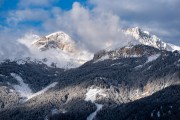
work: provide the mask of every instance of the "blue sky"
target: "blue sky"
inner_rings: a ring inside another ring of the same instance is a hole
[[[2,12],[7,12],[9,10],[13,10],[18,9],[18,6],[19,0],[10,0],[12,1],[6,0],[0,0],[0,6],[1,4],[0,8],[1,12],[4,11]],[[75,1],[75,0],[53,0],[52,4],[50,5],[54,6],[57,6],[61,8],[61,9],[68,10],[72,8],[73,1],[74,3]],[[86,2],[86,0],[76,0],[76,2],[81,2],[79,3],[85,4]],[[47,6],[41,6],[41,8],[47,8]],[[36,6],[35,5],[31,5],[32,8]],[[30,0],[32,1],[34,0]],[[52,0],[48,0],[50,1]],[[52,6],[48,6],[50,7]]]
[[[78,24],[82,25],[83,22],[84,27],[93,26],[97,26],[93,24],[101,24],[101,22],[99,23],[96,21],[101,20],[103,24],[108,21],[113,23],[107,23],[110,25],[116,25],[121,28],[134,27],[138,26],[144,30],[150,31],[151,33],[155,34],[162,39],[167,42],[174,43],[172,44],[180,45],[180,10],[179,8],[180,4],[179,0],[153,0],[149,1],[139,0],[102,0],[65,0],[10,0],[0,0],[0,40],[9,39],[21,37],[24,34],[31,31],[40,35],[45,35],[49,33],[61,30],[71,33],[73,30],[79,32],[79,28]],[[106,18],[106,21],[103,17],[103,14],[108,14],[105,16],[109,16],[112,18]],[[75,15],[79,16],[79,18],[75,18],[71,15]],[[87,21],[87,26],[85,25]],[[88,25],[92,23],[93,25]],[[8,35],[11,34],[11,37]]]
[[[57,7],[62,10],[66,11],[71,9],[74,2],[76,2],[73,0],[49,0],[51,2],[46,2],[47,0],[39,0],[43,2],[38,3],[34,2],[30,2],[26,4],[26,0],[24,2],[20,2],[24,0],[11,0],[12,1],[6,0],[0,0],[0,25],[6,27],[10,27],[10,26],[7,21],[8,13],[12,11],[20,10],[24,10],[28,8],[29,9],[35,9],[48,10],[50,11],[53,7]],[[41,26],[41,22],[37,20],[25,20],[19,23],[20,26],[35,26],[39,27]],[[77,0],[75,1],[81,3],[82,5],[86,6],[86,0]],[[37,0],[27,0],[28,1],[39,1]],[[16,27],[18,27],[17,25]]]

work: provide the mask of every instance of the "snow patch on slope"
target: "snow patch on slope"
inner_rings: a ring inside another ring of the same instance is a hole
[[[57,108],[53,108],[52,110],[51,108],[51,115],[59,114],[59,110]]]
[[[97,95],[99,95],[105,97],[106,97],[105,91],[102,89],[98,87],[94,88],[95,87],[91,87],[86,94],[85,102],[86,101],[90,101],[95,104],[97,108],[95,112],[91,113],[87,118],[87,120],[93,120],[95,117],[97,113],[97,112],[101,110],[103,106],[102,104],[95,103]]]
[[[96,111],[90,114],[87,118],[87,120],[93,120],[95,117],[97,113],[97,112],[101,110],[103,106],[104,105],[100,104],[95,103],[96,107],[97,107]]]
[[[137,69],[141,68],[148,63],[153,61],[160,57],[160,54],[156,54],[152,55],[148,57],[147,56],[147,61],[143,64],[136,66],[135,69]],[[146,69],[150,69],[151,66],[150,66]]]
[[[86,94],[85,102],[86,101],[90,101],[94,103],[96,100],[97,95],[99,95],[105,97],[106,97],[105,91],[103,89],[96,87],[98,88],[95,88],[91,87]]]
[[[120,62],[119,62],[117,63],[111,64],[111,66],[116,66],[124,64]]]
[[[51,88],[55,87],[58,83],[59,82],[55,82],[49,85],[43,89],[35,93],[33,93],[29,86],[27,85],[29,84],[24,83],[22,78],[18,75],[14,73],[11,73],[11,76],[15,78],[19,83],[19,85],[13,85],[13,87],[17,93],[19,93],[22,98],[24,98],[19,102],[24,103],[28,101],[28,100],[32,99],[32,98],[44,93],[50,89]]]
[[[152,55],[148,57],[148,59],[145,64],[153,61],[157,59],[160,55],[161,54],[154,54],[156,55]]]
[[[59,82],[55,82],[49,85],[43,89],[29,96],[25,101],[25,102],[39,95],[44,93],[50,89],[51,88],[55,87],[58,83]]]
[[[24,60],[20,59],[15,62],[19,65],[23,65],[27,62]]]
[[[174,50],[180,51],[180,46],[177,46],[170,43],[167,43],[167,49],[170,51],[176,51]]]
[[[21,97],[27,98],[33,94],[32,90],[29,88],[28,84],[24,83],[22,78],[18,75],[14,73],[11,73],[11,76],[16,79],[19,83],[19,85],[13,85],[13,86],[17,93],[19,93]]]

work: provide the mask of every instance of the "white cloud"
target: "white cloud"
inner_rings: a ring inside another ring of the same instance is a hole
[[[25,9],[21,10],[18,10],[9,12],[7,20],[7,23],[10,24],[16,25],[20,22],[25,21],[43,21],[49,18],[50,16],[49,17],[50,13],[46,10],[40,9]]]
[[[0,40],[0,61],[4,59],[10,58],[8,59],[14,59],[18,57],[19,57],[19,58],[24,56],[24,55],[29,53],[29,50],[24,46],[26,45],[21,44],[15,40],[17,39],[15,34],[8,34],[5,32],[0,32],[0,37],[1,35]],[[14,40],[13,38],[12,36],[14,36]]]
[[[152,30],[159,29],[157,33],[157,31],[151,31],[156,34],[165,41],[170,41],[175,44],[178,44],[177,39],[178,37],[180,40],[180,36],[175,34],[176,33],[180,30],[180,20],[179,22],[180,16],[180,8],[179,10],[180,1],[178,0],[148,0],[150,1],[142,0],[94,0],[89,0],[90,4],[94,5],[94,9],[96,9],[104,11],[110,11],[112,12],[121,18],[121,26],[126,27],[133,27],[138,26],[142,28],[142,29],[146,29],[147,28]],[[170,32],[170,31],[174,31],[175,32]]]
[[[15,27],[8,31],[0,32],[2,35],[2,39],[1,37],[0,42],[6,46],[1,48],[1,57],[0,59],[4,59],[6,57],[12,59],[16,58],[20,58],[30,56],[41,59],[50,55],[48,54],[52,54],[52,56],[57,56],[53,60],[57,62],[58,61],[62,64],[66,63],[68,58],[70,62],[72,58],[69,59],[68,55],[61,54],[58,56],[54,51],[50,51],[46,54],[45,52],[41,53],[36,49],[31,49],[27,44],[31,44],[34,38],[29,37],[29,35],[22,38],[17,41],[17,37],[12,38],[15,34],[20,35],[24,34],[28,31],[33,27],[22,26],[18,23],[29,21],[41,21],[43,24],[42,28],[45,33],[49,32],[50,33],[55,32],[61,30],[65,32],[71,36],[74,41],[75,39],[77,43],[80,50],[85,50],[82,48],[86,48],[88,52],[89,51],[93,53],[105,48],[110,47],[119,47],[124,45],[129,41],[125,37],[121,32],[120,23],[120,18],[110,12],[106,12],[94,9],[89,9],[82,6],[77,1],[73,5],[71,10],[67,11],[62,11],[60,8],[54,7],[49,11],[42,9],[35,8],[31,9],[29,8],[12,11],[10,12],[7,20],[9,24]],[[34,26],[35,30],[39,28],[39,25],[36,29]],[[64,55],[64,59],[58,59],[63,57]],[[2,33],[8,33],[6,35]],[[8,36],[9,33],[9,38]]]
[[[78,40],[79,43],[89,49],[89,50],[94,52],[111,46],[115,46],[116,45],[121,46],[128,42],[129,41],[125,40],[123,35],[120,30],[120,21],[119,17],[115,15],[110,12],[104,12],[96,10],[90,10],[85,8],[78,3],[76,1],[73,5],[72,10],[57,15],[55,19],[52,19],[45,22],[44,27],[47,29],[51,29],[51,31],[56,31],[57,29],[61,29],[66,32],[70,34],[71,34],[74,39]]]
[[[29,0],[26,2],[21,0],[19,4],[23,9],[13,10],[15,11],[10,11],[7,17],[7,21],[10,27],[9,29],[4,27],[4,31],[0,30],[0,42],[3,44],[0,44],[0,52],[1,58],[7,56],[11,57],[18,56],[25,56],[29,55],[29,49],[22,44],[16,43],[17,37],[32,29],[36,30],[41,28],[40,33],[45,35],[49,33],[55,32],[61,30],[65,32],[71,36],[78,43],[79,47],[83,47],[87,49],[92,52],[97,52],[98,50],[106,48],[111,46],[115,47],[119,47],[124,45],[130,41],[123,35],[121,31],[121,27],[141,26],[145,30],[149,30],[155,34],[167,36],[178,36],[179,23],[177,14],[179,11],[173,12],[175,7],[176,8],[178,3],[177,0],[173,0],[173,2],[162,0],[156,2],[155,0],[149,2],[141,0],[129,1],[131,0],[89,0],[90,3],[96,5],[91,9],[86,8],[76,1],[73,5],[71,10],[67,11],[63,11],[57,7],[52,7],[48,10],[39,8],[48,5],[53,5],[46,0],[35,1]],[[42,22],[42,26],[40,25],[36,27],[28,24],[22,25],[18,24],[25,21],[29,21],[31,22],[38,21]],[[165,16],[171,12],[170,17]],[[30,5],[36,6],[35,8],[31,8]],[[160,7],[163,3],[163,9]],[[167,9],[170,5],[172,8]],[[0,26],[2,28],[4,26]]]
[[[114,1],[108,0],[89,0],[89,3],[95,5],[96,7],[96,8],[100,9],[104,9],[113,11],[117,13],[117,12],[121,13],[122,12],[131,11],[138,12],[151,11],[149,10],[153,11],[159,9],[159,10],[163,8],[166,7],[173,6],[171,5],[176,6],[178,6],[179,0],[157,0],[159,1],[155,0],[148,1],[140,0],[112,0]],[[168,8],[171,9],[173,8]],[[167,11],[166,9],[165,11]],[[157,12],[159,12],[158,10]],[[160,7],[161,5],[161,8]],[[152,9],[153,8],[155,9]],[[121,11],[118,11],[119,10]]]

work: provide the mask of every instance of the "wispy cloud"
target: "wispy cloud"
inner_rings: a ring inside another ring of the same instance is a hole
[[[48,11],[47,10],[39,9],[35,8],[37,9],[25,9],[21,10],[11,11],[8,13],[8,18],[6,19],[8,24],[16,25],[21,22],[28,21],[34,21],[32,22],[37,21],[43,21],[41,22],[45,21],[45,20],[50,18],[50,15]]]
[[[40,35],[44,35],[61,30],[65,32],[71,36],[79,45],[79,46],[87,48],[89,51],[94,52],[98,51],[98,50],[112,46],[122,46],[129,41],[121,32],[121,28],[138,26],[155,34],[159,35],[162,39],[167,41],[171,43],[180,44],[180,38],[179,34],[180,28],[180,17],[179,0],[151,0],[153,1],[136,0],[132,1],[128,0],[88,0],[87,5],[92,6],[89,8],[84,6],[77,2],[74,2],[72,9],[68,10],[63,10],[56,5],[57,0],[47,1],[49,0],[31,0],[23,1],[25,0],[20,0],[17,6],[17,8],[6,12],[6,25],[0,25],[0,32],[1,52],[10,51],[7,53],[11,56],[10,54],[13,49],[21,48],[17,50],[25,49],[25,46],[20,44],[16,44],[15,41],[24,34],[30,31],[34,31],[40,34]],[[12,49],[5,48],[2,44],[10,45]],[[20,47],[14,48],[15,45],[20,45]]]
[[[67,32],[67,33],[71,34],[74,39],[78,40],[79,43],[83,44],[90,50],[94,52],[101,49],[112,46],[117,45],[117,43],[122,43],[118,45],[120,46],[125,45],[123,44],[127,42],[127,40],[123,39],[123,35],[120,30],[120,21],[119,17],[115,15],[110,12],[103,12],[95,10],[90,10],[85,8],[78,3],[76,1],[73,5],[72,10],[58,14],[52,21],[52,19],[44,23],[44,28],[49,29],[51,29],[51,31],[55,31],[59,29],[60,29]]]
[[[165,41],[172,42],[175,44],[178,44],[177,40],[180,40],[180,36],[174,35],[170,35],[175,33],[171,32],[172,31],[180,31],[180,13],[180,8],[179,10],[180,1],[178,0],[152,0],[148,1],[142,0],[112,0],[114,1],[106,0],[89,0],[89,2],[95,6],[95,9],[99,9],[105,11],[110,11],[120,17],[122,22],[121,26],[128,27],[138,26],[145,29],[151,29],[152,31],[149,31],[156,34]],[[152,29],[157,29],[158,27],[159,31],[158,33]],[[167,37],[167,32],[169,32],[169,37],[168,35]],[[160,31],[163,30],[163,32]],[[162,34],[165,33],[166,33],[166,34]]]
[[[4,43],[12,49],[4,48],[2,50],[4,53],[1,54],[8,54],[8,56],[18,57],[19,55],[24,56],[30,55],[29,54],[28,48],[23,48],[26,46],[22,44],[22,42],[15,45],[17,38],[13,34],[21,35],[30,30],[33,28],[36,30],[37,28],[41,27],[42,31],[41,32],[45,34],[58,31],[60,30],[64,31],[72,37],[77,43],[80,48],[85,48],[89,51],[92,52],[96,52],[100,50],[105,48],[114,46],[115,47],[119,47],[124,45],[129,41],[125,37],[121,32],[120,24],[120,20],[118,16],[110,12],[105,12],[93,9],[86,8],[79,3],[75,2],[70,10],[66,11],[64,11],[57,7],[52,7],[50,11],[45,9],[29,8],[21,9],[9,12],[7,20],[8,24],[10,24],[15,27],[13,28],[8,28],[9,30],[8,32],[4,30],[4,31],[0,33],[8,33],[10,37],[8,37],[8,35],[3,34],[3,39],[0,40],[4,42]],[[27,21],[40,21],[42,22],[42,26],[33,26],[27,27],[26,23],[25,26],[21,23]],[[23,54],[18,50],[22,50],[21,49],[13,48],[18,51],[16,52],[9,52],[7,53],[7,51],[14,51],[12,50],[14,45],[19,48],[22,48],[24,53]],[[14,43],[8,43],[8,40],[14,40],[13,41]],[[9,39],[4,41],[4,38]],[[15,29],[19,27],[21,28],[17,29]]]

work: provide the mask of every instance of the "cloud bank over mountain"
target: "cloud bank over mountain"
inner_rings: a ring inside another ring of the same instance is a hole
[[[178,0],[152,0],[148,1],[140,0],[132,0],[134,1],[128,0],[112,0],[114,1],[106,0],[89,0],[89,2],[95,6],[95,9],[97,9],[105,11],[110,11],[117,15],[118,16],[120,16],[121,20],[122,26],[127,27],[131,27],[138,26],[151,32],[154,34],[156,34],[161,37],[164,41],[180,45],[180,17],[180,9],[178,9],[180,5],[180,1]]]
[[[125,0],[114,0],[113,2],[108,0],[88,0],[85,5],[80,2],[74,2],[71,9],[66,10],[61,8],[56,5],[57,1],[58,0],[54,0],[50,2],[46,0],[43,1],[41,0],[37,2],[30,0],[25,2],[21,0],[17,3],[17,7],[14,9],[0,12],[2,16],[2,20],[4,23],[0,21],[0,35],[1,49],[0,47],[1,55],[1,59],[7,56],[12,58],[21,56],[25,56],[29,55],[29,48],[23,44],[18,42],[18,39],[23,37],[27,33],[33,33],[42,36],[61,30],[65,32],[70,35],[72,39],[76,41],[79,47],[84,48],[93,53],[105,48],[112,47],[119,47],[124,45],[128,43],[130,39],[123,35],[121,29],[123,28],[130,27],[139,26],[145,30],[147,30],[154,34],[156,34],[165,41],[177,44],[175,45],[180,45],[179,36],[179,31],[180,26],[179,22],[180,16],[176,14],[179,12],[178,6],[179,4],[178,0],[168,1],[163,0],[157,1],[149,1],[137,0],[133,1]],[[1,1],[2,6],[4,1]]]
[[[125,35],[122,32],[120,26],[120,18],[110,12],[104,12],[92,9],[87,8],[83,6],[78,2],[74,2],[71,10],[65,11],[61,10],[58,8],[53,8],[51,12],[46,10],[32,9],[27,8],[9,12],[7,20],[8,23],[13,26],[17,26],[24,21],[34,21],[38,22],[43,21],[43,31],[49,32],[62,30],[71,36],[76,42],[80,48],[84,48],[93,53],[105,48],[112,47],[112,46],[117,47],[127,44],[130,39],[127,39]],[[2,29],[0,33],[1,35],[0,40],[3,46],[5,45],[6,47],[1,47],[1,59],[6,58],[4,57],[11,58],[18,58],[21,56],[29,56],[29,49],[26,43],[30,44],[33,42],[33,38],[31,41],[30,39],[26,40],[27,37],[23,37],[25,33],[32,33],[28,31],[37,30],[34,25],[34,28],[29,27],[29,29],[22,26],[21,30],[19,29],[16,30],[13,28]],[[20,36],[22,38],[20,43],[19,40]],[[37,34],[39,33],[35,31]]]
[[[79,44],[84,46],[88,48],[91,52],[96,52],[101,49],[112,46],[117,45],[121,46],[126,45],[128,41],[123,34],[120,28],[120,21],[119,17],[115,15],[110,12],[105,13],[105,12],[94,10],[95,9],[91,10],[85,8],[78,3],[76,1],[73,5],[72,9],[70,11],[64,12],[61,14],[57,14],[57,17],[51,21],[48,21],[44,23],[45,28],[52,29],[50,30],[54,31],[58,28],[54,28],[54,26],[55,26],[72,35],[76,41],[80,43]]]

